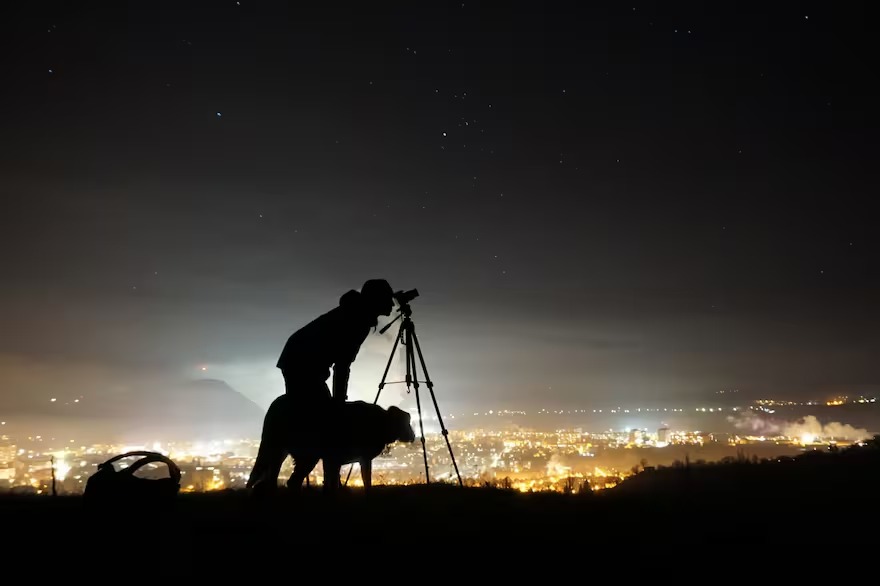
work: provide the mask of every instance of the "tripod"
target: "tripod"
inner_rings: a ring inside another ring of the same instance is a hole
[[[429,471],[419,391],[420,382],[424,382],[429,390],[436,413],[456,474],[459,486],[463,486],[462,481],[448,437],[448,431],[443,422],[433,388],[433,384],[429,377],[412,318],[412,310],[408,303],[401,303],[399,311],[399,315],[381,329],[379,333],[385,333],[393,323],[402,317],[400,326],[373,403],[377,403],[380,395],[386,383],[387,376],[398,345],[402,344],[405,348],[406,364],[406,378],[407,394],[414,388],[419,419],[420,432],[424,463],[426,484],[430,483]],[[418,353],[418,357],[425,380],[419,382],[414,351]]]

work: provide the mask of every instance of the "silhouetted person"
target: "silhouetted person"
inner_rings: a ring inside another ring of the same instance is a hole
[[[285,381],[285,394],[273,401],[265,416],[258,455],[247,485],[258,493],[276,489],[280,469],[287,455],[287,439],[292,425],[301,435],[324,444],[328,440],[327,431],[332,428],[332,407],[346,401],[351,366],[371,329],[377,325],[378,315],[389,316],[393,307],[393,291],[388,282],[381,279],[372,279],[365,282],[360,291],[350,290],[343,295],[337,307],[322,315],[295,332],[288,338],[277,363]],[[339,470],[330,470],[324,461],[324,487],[329,491],[339,486]],[[332,376],[332,393],[326,382]]]

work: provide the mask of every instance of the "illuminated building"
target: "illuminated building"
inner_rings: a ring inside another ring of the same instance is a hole
[[[7,436],[0,436],[0,487],[5,488],[11,487],[16,475],[15,465],[16,455],[16,446],[12,440]]]
[[[658,442],[665,443],[669,442],[669,427],[660,427],[657,432]]]

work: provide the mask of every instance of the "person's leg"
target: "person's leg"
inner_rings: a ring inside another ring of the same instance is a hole
[[[343,450],[340,444],[341,436],[345,434],[345,430],[340,427],[342,410],[339,401],[333,399],[325,401],[321,421],[322,433],[321,437],[323,446],[322,455],[324,475],[324,492],[330,494],[338,492],[342,485],[340,476],[343,463],[341,457]]]
[[[341,465],[331,452],[326,455],[322,461],[324,477],[323,486],[323,492],[326,494],[333,494],[338,492],[341,486],[340,473],[341,469]]]
[[[248,488],[258,492],[272,491],[276,489],[281,468],[287,455],[287,446],[285,440],[288,416],[288,399],[286,395],[282,395],[274,400],[267,411],[264,420],[260,444],[256,460],[247,483]]]
[[[310,380],[297,380],[295,373],[289,370],[282,371],[284,377],[287,396],[296,397],[296,407],[291,409],[286,423],[288,432],[288,445],[293,455],[304,445],[307,451],[320,456],[323,463],[324,477],[324,488],[326,492],[333,492],[340,486],[339,471],[342,465],[337,463],[331,455],[329,459],[325,455],[333,442],[335,418],[331,412],[332,408],[331,392],[326,382]],[[292,475],[289,485],[300,486],[302,481],[298,480]],[[310,462],[305,462],[307,469]]]

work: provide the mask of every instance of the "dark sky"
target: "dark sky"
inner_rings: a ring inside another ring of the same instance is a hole
[[[47,405],[51,397],[93,399],[124,390],[140,392],[198,377],[219,378],[263,406],[284,389],[275,361],[287,336],[369,278],[387,278],[395,289],[419,289],[413,305],[416,328],[440,406],[471,408],[585,407],[695,400],[729,388],[754,396],[815,396],[878,391],[880,343],[876,60],[868,3],[790,2],[733,3],[457,2],[346,3],[227,0],[207,2],[21,2],[2,8],[0,155],[0,406],[9,411]],[[370,335],[354,367],[352,398],[373,399],[394,339]]]

